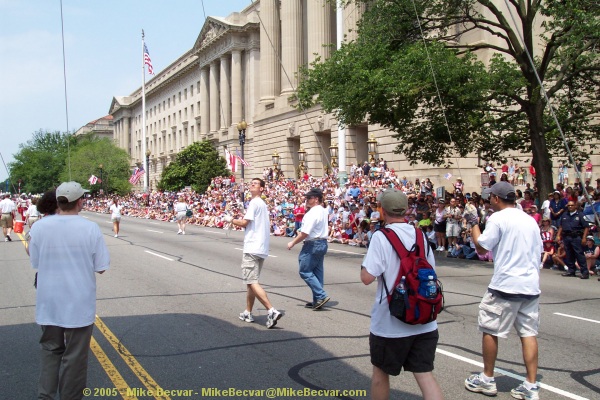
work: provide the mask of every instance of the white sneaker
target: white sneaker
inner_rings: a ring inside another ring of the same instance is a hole
[[[254,322],[254,321],[253,317],[251,313],[246,313],[245,311],[239,314],[239,319],[241,320],[249,323]]]
[[[283,316],[283,314],[275,309],[271,312],[268,315],[266,326],[269,329],[277,325],[277,321]]]
[[[185,235],[186,234],[185,231],[182,231],[182,235]]]
[[[117,238],[118,238],[118,234],[115,234],[114,237]]]
[[[182,234],[182,230],[178,230],[177,234],[180,235],[178,234]]]

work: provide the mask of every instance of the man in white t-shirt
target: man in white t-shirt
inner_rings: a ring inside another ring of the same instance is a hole
[[[314,188],[305,194],[307,209],[310,209],[304,216],[301,227],[296,237],[288,243],[287,247],[289,251],[298,243],[304,241],[303,246],[298,258],[299,262],[299,274],[312,291],[312,302],[306,303],[306,307],[315,310],[321,309],[330,299],[324,289],[324,258],[328,248],[328,244],[327,239],[329,234],[328,219],[327,211],[322,207],[323,199],[323,191],[319,188]]]
[[[55,398],[58,391],[61,399],[81,399],[87,384],[88,355],[96,311],[96,273],[100,274],[109,268],[110,257],[101,232],[98,225],[78,215],[83,207],[85,191],[78,182],[65,182],[56,189],[56,196],[60,214],[48,216],[35,223],[30,230],[31,240],[29,246],[30,260],[33,268],[37,270],[36,321],[42,328],[41,344],[41,371],[37,398]]]
[[[489,196],[490,203],[495,212],[487,220],[484,232],[481,234],[478,224],[472,226],[472,238],[478,253],[483,255],[492,250],[494,258],[494,274],[479,307],[479,330],[483,333],[482,347],[484,366],[483,373],[470,375],[465,381],[465,387],[470,391],[492,396],[497,394],[496,384],[493,377],[498,348],[498,337],[506,338],[512,326],[516,329],[521,340],[524,361],[527,373],[526,380],[511,392],[512,396],[519,399],[539,399],[539,386],[536,382],[538,351],[537,337],[539,326],[539,299],[540,291],[539,265],[543,247],[539,227],[533,218],[526,218],[526,214],[515,207],[516,194],[513,185],[502,180],[483,192]]]
[[[362,263],[361,280],[367,286],[383,275],[383,279],[378,279],[376,297],[372,308],[369,340],[371,360],[373,367],[371,389],[372,399],[388,399],[390,390],[389,375],[398,376],[402,369],[412,372],[426,400],[437,400],[443,398],[442,392],[432,372],[437,344],[439,337],[436,321],[418,325],[406,324],[390,314],[384,282],[392,283],[396,281],[402,260],[398,256],[391,244],[382,232],[374,232],[371,237],[368,251]],[[405,221],[405,215],[408,208],[408,198],[402,191],[395,189],[386,189],[377,200],[381,203],[382,216],[387,227],[394,231],[407,249],[413,248],[417,234],[423,234],[420,229],[416,229]],[[435,267],[434,251],[427,251],[427,261]],[[393,286],[388,288],[389,292],[394,290]]]
[[[265,181],[257,178],[251,180],[249,188],[251,199],[243,219],[235,219],[228,215],[223,216],[225,221],[245,228],[242,268],[242,278],[247,287],[246,308],[238,317],[245,322],[253,322],[252,310],[256,297],[268,311],[268,315],[266,325],[269,329],[274,327],[283,314],[274,308],[270,302],[266,293],[259,283],[259,277],[264,261],[268,256],[270,240],[269,214],[265,203],[261,197],[265,189]]]
[[[1,225],[3,230],[3,234],[5,237],[5,241],[12,241],[10,234],[13,228],[13,222],[15,214],[16,209],[16,205],[10,198],[10,194],[5,194],[3,199],[0,203],[0,210],[1,214],[0,223],[0,227]]]

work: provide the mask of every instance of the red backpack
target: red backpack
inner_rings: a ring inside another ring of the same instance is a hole
[[[434,321],[443,309],[444,301],[442,284],[437,278],[436,272],[426,259],[425,251],[426,244],[421,230],[415,227],[415,244],[408,251],[395,232],[389,228],[381,228],[380,230],[387,238],[401,260],[399,272],[390,294],[382,274],[383,283],[387,296],[391,314],[403,322],[411,325],[424,324]],[[396,290],[403,276],[405,277],[404,286],[405,292],[401,294]]]

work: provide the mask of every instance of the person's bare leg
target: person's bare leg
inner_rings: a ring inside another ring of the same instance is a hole
[[[267,311],[271,309],[272,305],[270,302],[266,293],[259,283],[248,284],[249,295],[252,293],[251,303],[248,302],[250,300],[248,297],[247,305],[252,307],[254,303],[256,297],[263,305]],[[247,311],[251,311],[250,307]]]
[[[423,395],[423,400],[442,400],[443,396],[442,391],[432,372],[428,372],[424,373],[413,373],[414,376],[420,388]]]
[[[537,378],[538,356],[538,344],[536,336],[530,336],[528,337],[521,337],[523,357],[527,373],[527,381],[531,383],[536,383]]]
[[[389,400],[390,388],[389,375],[382,370],[375,366],[373,366],[372,380],[371,387],[371,400]]]
[[[494,372],[495,362],[497,357],[498,347],[498,337],[487,333],[483,333],[482,342],[482,347],[484,367],[483,373],[488,377],[494,377]]]

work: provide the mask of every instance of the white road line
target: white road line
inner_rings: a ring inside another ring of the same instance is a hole
[[[596,323],[600,323],[600,321],[586,318],[579,317],[561,313],[553,313],[556,315],[562,316],[570,318],[582,320],[584,321]]]
[[[350,254],[355,255],[364,255],[364,253],[358,253],[345,251],[332,249],[328,249],[328,252],[334,252]]]
[[[169,258],[153,252],[146,250],[145,251],[145,252],[158,257],[165,259],[169,261],[174,261],[174,260]]]
[[[268,257],[277,258],[277,256],[272,255],[268,255]],[[243,249],[239,248],[233,248],[237,250],[243,251]]]
[[[163,231],[159,231],[147,229],[147,231],[152,232],[159,233],[163,234],[161,233],[165,233]]]
[[[542,389],[559,394],[568,398],[576,400],[589,400],[588,398],[582,397],[577,395],[549,385],[540,382],[539,384]],[[438,348],[436,352],[478,367],[483,369],[483,363],[443,350]],[[495,368],[495,372],[512,378],[517,380],[521,382],[525,380],[525,376],[521,376],[499,368]]]

